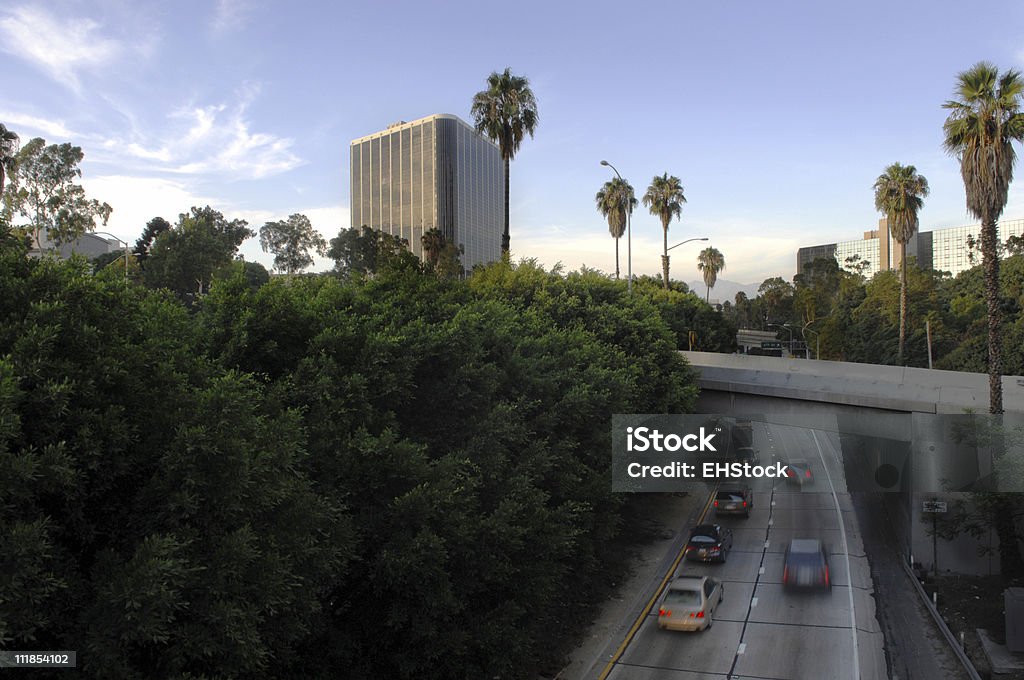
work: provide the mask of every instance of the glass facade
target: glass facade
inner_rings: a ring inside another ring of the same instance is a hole
[[[878,237],[851,241],[840,242],[835,245],[835,257],[841,268],[848,268],[847,259],[859,255],[859,262],[867,262],[868,266],[864,269],[863,273],[868,280],[881,270],[880,261],[880,245]]]
[[[465,249],[460,261],[468,271],[475,265],[499,260],[501,236],[504,224],[504,165],[497,147],[456,116],[439,114],[408,123],[395,124],[384,131],[352,141],[350,145],[351,186],[351,226],[357,227],[365,225],[407,240],[411,252],[423,258],[422,235],[436,226],[447,239]]]
[[[968,247],[968,235],[978,241],[980,237],[981,224],[936,230],[932,232],[932,261],[934,270],[950,272],[953,276],[982,263],[982,258],[979,243],[973,250]],[[1005,242],[1010,236],[1024,236],[1024,219],[999,222],[997,231],[1000,242]]]
[[[968,246],[968,236],[979,241],[981,225],[974,225],[919,232],[907,242],[907,258],[915,258],[918,267],[951,273],[953,276],[982,263],[982,257],[979,243],[973,249]],[[871,263],[864,273],[870,279],[877,271],[890,269],[878,237],[858,240],[800,248],[797,255],[797,272],[801,273],[805,265],[813,259],[831,251],[841,267],[847,267],[846,259],[854,255]],[[1024,236],[1024,219],[1002,221],[997,226],[998,239],[1003,243],[1012,236]],[[899,266],[899,245],[890,237],[893,269]],[[882,219],[880,232],[869,232],[865,234],[885,233]]]
[[[804,247],[798,249],[797,260],[797,274],[799,275],[804,273],[805,266],[817,259],[826,258],[835,258],[836,252],[836,243],[816,246]]]

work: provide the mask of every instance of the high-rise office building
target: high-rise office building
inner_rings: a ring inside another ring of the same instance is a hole
[[[949,272],[954,276],[983,262],[980,247],[980,238],[981,224],[943,229],[932,231],[932,265],[935,270]],[[1005,242],[1010,236],[1024,236],[1024,219],[1000,221],[997,225],[997,234],[1000,242]],[[975,240],[975,246],[971,248],[969,238]]]
[[[970,240],[979,241],[981,225],[975,225],[940,229],[932,231],[919,231],[907,241],[906,251],[909,262],[912,257],[919,268],[949,272],[954,276],[982,262],[980,243],[971,248]],[[797,274],[802,273],[807,264],[818,257],[834,257],[841,267],[849,268],[847,259],[857,255],[861,262],[866,261],[870,264],[864,268],[863,274],[869,279],[877,272],[901,268],[899,245],[892,238],[887,226],[887,220],[883,218],[879,222],[879,229],[865,232],[863,239],[799,248],[797,255]],[[1000,242],[1004,242],[1011,236],[1024,236],[1024,219],[1001,221],[996,228]]]
[[[501,259],[500,244],[504,221],[504,167],[498,147],[456,116],[445,114],[436,114],[418,120],[393,124],[385,130],[354,140],[350,144],[351,186],[351,223],[353,227],[367,226],[407,240],[410,251],[423,258],[422,235],[436,227],[448,241],[464,248],[461,261],[465,269]]]

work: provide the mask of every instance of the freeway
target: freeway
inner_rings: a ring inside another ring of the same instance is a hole
[[[785,426],[756,424],[755,447],[760,449],[762,464],[799,458],[812,462],[815,483],[801,487],[770,479],[751,480],[755,501],[752,516],[714,518],[713,509],[706,519],[733,529],[734,546],[725,564],[680,563],[674,575],[711,575],[723,581],[725,598],[714,616],[714,627],[699,633],[664,632],[657,627],[657,604],[650,608],[629,639],[596,677],[609,680],[687,680],[703,678],[754,679],[795,679],[880,680],[888,677],[883,636],[876,615],[870,570],[851,500],[846,488],[839,443],[834,434]],[[790,593],[782,590],[783,554],[791,538],[820,538],[829,548],[833,585],[831,592]]]

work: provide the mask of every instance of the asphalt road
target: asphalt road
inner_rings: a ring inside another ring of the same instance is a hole
[[[657,603],[652,608],[613,665],[595,669],[595,676],[616,680],[685,680],[702,678],[759,679],[793,679],[880,680],[888,677],[883,637],[876,614],[871,574],[850,496],[847,492],[836,435],[797,428],[756,424],[754,438],[763,463],[800,457],[813,463],[815,482],[802,488],[771,480],[753,480],[755,503],[750,518],[732,517],[714,518],[713,509],[706,521],[715,521],[734,530],[734,546],[725,564],[681,563],[676,575],[712,575],[724,582],[725,598],[715,615],[713,628],[696,634],[661,630],[657,626]],[[786,593],[781,586],[784,550],[791,538],[819,538],[829,546],[833,585],[831,592]]]

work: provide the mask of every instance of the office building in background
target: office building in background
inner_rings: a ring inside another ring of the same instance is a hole
[[[423,259],[422,235],[436,227],[448,241],[462,247],[461,263],[467,271],[475,265],[501,260],[500,244],[504,223],[504,167],[498,147],[456,116],[438,113],[415,121],[394,123],[385,130],[354,140],[350,144],[351,188],[351,223],[353,227],[367,226],[407,240],[411,252]]]
[[[906,250],[908,261],[915,261],[920,268],[948,272],[954,276],[981,263],[981,253],[978,241],[981,227],[977,225],[939,229],[931,231],[919,231],[907,243]],[[865,232],[863,239],[799,248],[797,254],[797,274],[802,274],[809,263],[821,257],[834,257],[840,266],[853,272],[857,262],[868,262],[863,268],[863,274],[869,279],[879,271],[898,270],[901,265],[899,244],[892,238],[888,229],[887,220],[883,218],[879,222],[878,229]],[[1011,236],[1024,236],[1024,219],[1000,221],[997,229],[999,240],[1004,243]]]

